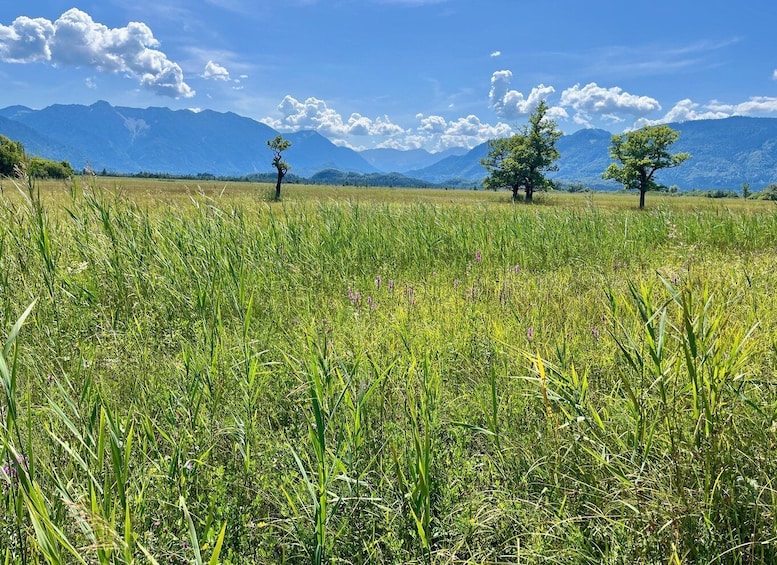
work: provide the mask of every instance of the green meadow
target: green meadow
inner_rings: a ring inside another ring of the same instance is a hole
[[[282,202],[270,202],[270,185],[82,178],[73,183],[22,184],[3,179],[0,208],[0,561],[7,564],[468,563],[656,564],[777,562],[777,209],[772,202],[647,195],[647,207],[639,212],[637,195],[540,193],[532,205],[511,202],[509,192],[372,189],[285,185]]]

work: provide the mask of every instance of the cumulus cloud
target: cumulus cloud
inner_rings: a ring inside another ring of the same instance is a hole
[[[417,114],[418,125],[407,129],[391,121],[387,116],[372,118],[353,112],[347,119],[321,99],[311,97],[301,101],[287,94],[278,106],[281,118],[263,118],[265,123],[280,131],[315,130],[339,145],[354,147],[357,139],[369,139],[357,144],[404,150],[422,148],[442,150],[452,147],[473,147],[493,138],[507,136],[512,133],[512,127],[501,122],[494,125],[483,122],[474,114],[448,121],[444,116]]]
[[[716,101],[711,102],[704,107],[713,112],[725,113],[729,115],[750,116],[777,112],[777,97],[756,96],[758,97],[751,97],[748,101],[737,104],[723,104]]]
[[[579,123],[589,123],[591,115],[602,116],[620,117],[624,114],[639,118],[661,109],[660,103],[655,99],[650,97],[634,95],[623,91],[620,87],[603,88],[592,82],[581,88],[579,84],[567,89],[562,92],[561,105],[573,108],[578,114],[574,120]]]
[[[528,96],[516,90],[510,89],[512,78],[512,72],[508,70],[501,70],[493,73],[491,80],[491,89],[489,95],[490,106],[500,118],[509,119],[514,119],[521,115],[529,114],[544,100],[556,90],[552,87],[542,84],[532,89]],[[565,114],[564,109],[560,108],[555,111],[556,117]]]
[[[666,115],[663,119],[664,123],[676,122],[680,122],[705,119],[721,119],[729,116],[730,114],[724,112],[711,110],[705,111],[699,111],[700,104],[694,102],[690,99],[683,99],[676,104]]]
[[[472,114],[449,121],[439,115],[426,116],[420,114],[416,116],[420,123],[414,136],[408,136],[404,141],[419,147],[424,146],[430,146],[437,150],[442,150],[453,147],[463,147],[472,148],[493,138],[509,136],[513,133],[510,126],[501,122],[494,125],[482,122],[477,116]]]
[[[133,22],[122,28],[111,28],[96,22],[85,12],[74,8],[64,12],[55,22],[42,18],[19,17],[9,26],[0,25],[0,61],[16,63],[47,63],[57,66],[67,66],[91,68],[106,73],[124,73],[138,79],[140,83],[162,95],[188,98],[194,96],[195,92],[184,80],[182,68],[176,63],[169,60],[166,54],[157,49],[160,45],[147,25],[143,23]]]
[[[497,50],[497,51],[492,52],[490,56],[493,58],[500,57],[502,53],[500,53],[502,52]]]
[[[405,133],[405,129],[394,123],[386,116],[373,119],[354,112],[346,121],[335,109],[329,107],[325,101],[311,97],[302,102],[287,94],[277,108],[283,115],[281,119],[265,118],[264,122],[277,129],[287,131],[297,131],[303,129],[311,129],[339,141],[350,136],[393,136]]]
[[[230,75],[228,70],[224,67],[216,63],[211,60],[209,60],[206,65],[205,69],[202,75],[203,78],[215,80],[228,81],[230,80]]]
[[[440,134],[444,133],[447,127],[447,122],[442,116],[432,116],[424,117],[422,113],[416,117],[421,120],[421,125],[418,130],[427,134]]]

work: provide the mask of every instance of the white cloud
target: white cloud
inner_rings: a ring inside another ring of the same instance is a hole
[[[637,127],[641,127],[649,125],[653,125],[709,119],[721,119],[731,117],[732,113],[719,110],[714,110],[707,106],[702,107],[707,111],[699,111],[700,105],[694,102],[690,99],[683,99],[675,104],[673,108],[669,110],[664,117],[654,120],[649,120],[645,118],[638,119],[633,126]]]
[[[418,125],[414,128],[405,128],[392,122],[387,116],[370,118],[359,113],[353,113],[346,119],[323,100],[313,97],[300,101],[288,94],[278,106],[281,118],[263,118],[265,123],[280,131],[315,130],[339,145],[355,147],[354,142],[359,138],[368,140],[359,144],[383,148],[408,149],[425,148],[438,151],[451,147],[473,147],[493,138],[507,136],[512,133],[512,127],[501,122],[494,125],[482,122],[476,115],[470,115],[450,121],[441,116],[417,114]]]
[[[574,122],[578,125],[588,128],[593,127],[591,121],[591,117],[581,112],[577,112],[572,118]]]
[[[15,20],[11,26],[0,25],[0,60],[15,63],[23,63],[49,61],[52,57],[50,41],[55,31],[54,24],[47,19],[39,18],[32,19],[25,16],[21,16]]]
[[[550,106],[547,111],[545,115],[545,119],[551,119],[555,121],[568,119],[569,115],[565,109],[559,106]]]
[[[266,118],[262,121],[277,129],[287,131],[297,131],[303,129],[311,129],[335,140],[341,140],[351,136],[393,136],[405,134],[405,129],[394,123],[386,116],[373,119],[354,113],[346,120],[334,109],[329,107],[325,101],[310,96],[303,103],[288,94],[279,105],[278,109],[283,115],[282,119]]]
[[[230,75],[228,70],[224,67],[216,63],[211,60],[209,60],[206,65],[205,69],[202,75],[203,78],[215,80],[228,81],[230,80]]]
[[[440,134],[445,132],[447,126],[447,122],[442,116],[431,116],[425,117],[421,114],[417,116],[421,121],[421,125],[418,130],[427,134]]]
[[[500,57],[502,53],[500,53],[502,52],[497,50],[497,51],[492,52],[490,56],[493,58],[495,58]]]
[[[416,116],[421,122],[416,135],[406,137],[416,147],[430,147],[438,151],[453,147],[463,147],[472,148],[493,138],[508,136],[512,134],[512,128],[508,125],[500,122],[495,125],[482,122],[478,117],[472,114],[449,121],[440,116],[424,116],[420,114]]]
[[[96,89],[97,85],[96,80],[92,77],[88,77],[85,79],[85,83],[88,89]]]
[[[695,103],[689,99],[685,99],[678,102],[666,115],[663,119],[664,123],[709,119],[721,119],[729,116],[730,114],[719,111],[712,111],[700,112],[696,109],[699,108],[699,104]]]
[[[123,28],[111,28],[96,22],[86,12],[73,8],[63,13],[55,22],[40,18],[33,19],[23,16],[19,17],[9,26],[0,25],[0,61],[16,63],[27,63],[42,62],[58,66],[86,67],[107,73],[125,73],[138,79],[140,83],[162,95],[188,98],[194,96],[195,92],[184,80],[181,66],[169,60],[166,54],[157,49],[159,44],[149,27],[145,23],[131,22]]]
[[[756,96],[758,97],[751,97],[748,101],[737,104],[723,104],[715,101],[709,102],[705,107],[713,112],[725,113],[730,115],[751,116],[777,112],[777,97]]]
[[[493,73],[491,80],[491,89],[489,95],[490,106],[501,119],[514,119],[521,115],[529,114],[544,100],[556,90],[552,87],[542,84],[532,89],[527,98],[519,91],[510,89],[512,77],[512,72],[508,70],[501,70]],[[562,108],[554,111],[556,117],[567,114]]]
[[[581,88],[579,84],[563,91],[561,99],[561,105],[573,108],[580,115],[575,121],[581,120],[585,121],[589,120],[591,115],[605,116],[603,115],[618,116],[624,114],[633,116],[637,118],[661,109],[661,105],[656,99],[645,96],[638,96],[623,91],[620,87],[604,88],[592,82]]]

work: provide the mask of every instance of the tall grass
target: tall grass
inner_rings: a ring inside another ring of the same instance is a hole
[[[777,552],[775,502],[777,307],[773,299],[777,215],[769,208],[724,209],[703,200],[688,209],[662,203],[642,214],[616,200],[550,198],[543,206],[516,206],[499,197],[413,192],[404,203],[395,192],[360,194],[329,189],[325,198],[288,196],[279,204],[227,187],[150,195],[80,181],[63,189],[23,185],[0,196],[0,315],[3,336],[0,447],[0,543],[6,563],[133,562],[572,563],[771,562]]]

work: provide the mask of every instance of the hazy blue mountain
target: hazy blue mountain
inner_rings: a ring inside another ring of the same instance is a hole
[[[40,155],[58,161],[66,160],[70,161],[73,155],[78,154],[78,151],[72,148],[61,144],[56,141],[41,134],[37,131],[17,121],[7,118],[0,113],[0,134],[10,139],[22,142],[28,155]],[[81,155],[82,160],[85,157]]]
[[[682,133],[674,148],[678,151],[689,152],[693,157],[680,167],[662,172],[660,182],[666,185],[677,185],[685,189],[739,189],[744,182],[749,183],[753,190],[759,190],[771,183],[777,182],[777,118],[763,118],[733,117],[721,120],[692,121],[671,125]]]
[[[388,148],[371,149],[360,151],[359,154],[369,163],[381,172],[396,172],[403,173],[409,171],[428,167],[450,156],[467,154],[467,148],[458,147],[435,153],[431,153],[423,149],[405,150],[400,150]]]
[[[209,111],[171,110],[167,108],[146,108],[113,107],[109,103],[101,101],[90,106],[74,105],[55,105],[39,110],[16,106],[0,110],[0,116],[6,117],[0,124],[0,133],[23,142],[30,153],[59,160],[66,159],[78,170],[88,165],[97,171],[104,170],[126,173],[143,171],[176,174],[210,173],[217,175],[239,175],[271,171],[272,156],[265,143],[279,133],[263,123],[231,113]],[[299,132],[287,136],[294,144],[287,154],[295,173],[305,175],[330,167],[369,172],[376,171],[353,150],[337,146],[315,132]],[[49,140],[49,150],[41,140]],[[25,126],[27,130],[19,131],[18,126]]]
[[[309,176],[326,169],[336,169],[347,172],[372,173],[378,170],[371,165],[358,153],[351,149],[344,147],[336,146],[325,137],[314,131],[302,131],[283,135],[287,139],[293,143],[285,154],[295,174],[302,176]]]
[[[487,155],[487,143],[483,143],[462,155],[451,155],[430,166],[420,169],[408,171],[406,175],[437,183],[441,183],[453,178],[477,181],[482,180],[487,174],[479,161]]]
[[[562,157],[558,162],[558,171],[552,172],[549,177],[566,182],[580,182],[594,188],[617,190],[621,186],[613,181],[606,181],[602,178],[602,174],[612,161],[609,157],[609,150],[612,134],[604,130],[596,129],[583,129],[569,135],[562,136],[557,143],[557,147]]]
[[[25,106],[15,105],[0,109],[0,117],[15,119],[19,116],[26,113],[35,111]]]

